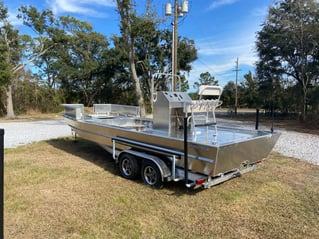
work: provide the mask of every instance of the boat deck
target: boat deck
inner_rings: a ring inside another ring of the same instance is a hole
[[[180,115],[170,114],[171,118],[165,119],[175,121],[165,125],[158,119],[156,123],[156,116],[152,119],[148,118],[141,118],[133,114],[133,116],[128,116],[119,111],[114,114],[110,114],[96,113],[89,115],[84,114],[83,105],[74,105],[70,104],[65,106],[65,112],[63,115],[68,123],[74,131],[76,135],[99,144],[105,148],[111,149],[116,155],[123,150],[137,149],[144,151],[153,151],[158,154],[162,153],[172,158],[177,151],[176,163],[176,167],[184,168],[184,152],[185,148],[184,129],[180,127],[183,123],[184,118],[181,118]],[[217,125],[215,120],[214,124],[206,125],[195,125],[190,122],[187,132],[188,164],[188,169],[191,172],[214,176],[237,169],[244,165],[252,164],[265,158],[269,153],[278,139],[279,135],[268,131],[260,131],[247,129],[240,127],[233,127],[226,125]],[[167,150],[174,152],[167,154]],[[123,106],[115,106],[118,108],[123,108]],[[114,107],[113,105],[106,106]]]
[[[211,125],[206,126],[198,126],[188,129],[188,141],[191,142],[206,145],[222,146],[255,139],[259,137],[264,137],[265,135],[269,135],[269,132],[259,131],[239,128],[223,126]],[[179,129],[169,130],[164,128],[162,129],[152,129],[152,119],[144,119],[144,120],[119,116],[98,116],[92,115],[84,118],[83,121],[88,123],[97,125],[124,129],[128,131],[157,136],[162,137],[169,139],[171,138],[183,140],[184,136],[183,129]]]

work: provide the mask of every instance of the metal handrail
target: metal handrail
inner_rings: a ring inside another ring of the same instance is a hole
[[[162,76],[171,77],[171,91],[173,91],[174,81],[174,79],[173,74],[169,73],[155,73],[152,75],[151,84],[151,88],[152,102],[155,102],[157,98],[157,92],[156,94],[154,83],[155,85],[154,78],[157,77]],[[179,91],[181,91],[181,80],[180,75],[176,74],[174,75],[177,77],[179,84]]]

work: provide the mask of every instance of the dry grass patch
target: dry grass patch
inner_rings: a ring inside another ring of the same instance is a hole
[[[169,183],[161,190],[155,190],[142,184],[141,180],[131,181],[122,178],[110,155],[94,144],[81,140],[75,143],[68,139],[59,139],[20,147],[14,150],[5,150],[5,238],[156,238],[316,238],[319,234],[319,167],[273,153],[257,170],[213,188],[205,190],[194,191],[186,189],[182,183]]]

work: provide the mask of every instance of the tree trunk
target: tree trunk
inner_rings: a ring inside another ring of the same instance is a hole
[[[146,115],[145,110],[145,104],[143,94],[141,87],[140,82],[137,75],[136,68],[134,60],[135,60],[134,39],[131,35],[131,20],[132,14],[130,13],[132,5],[131,1],[129,0],[117,0],[118,10],[121,17],[121,25],[123,38],[125,39],[125,43],[128,51],[128,55],[130,67],[132,75],[135,85],[135,90],[138,101],[138,104],[140,108],[141,112],[140,113],[142,118]]]
[[[7,114],[6,118],[9,119],[14,119],[15,117],[13,106],[12,93],[12,86],[10,83],[6,88],[7,104]]]
[[[141,117],[145,117],[146,113],[145,108],[145,104],[143,94],[141,88],[140,82],[137,75],[136,68],[134,60],[135,53],[133,45],[130,46],[129,58],[130,66],[132,74],[133,79],[135,84],[135,89],[136,95],[138,99],[138,104],[140,108],[140,111]]]
[[[307,109],[307,89],[304,88],[303,92],[304,94],[303,101],[303,105],[302,120],[305,121],[306,121]]]

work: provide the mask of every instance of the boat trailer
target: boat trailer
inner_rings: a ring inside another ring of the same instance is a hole
[[[64,111],[63,116],[66,122],[71,128],[75,135],[96,143],[112,154],[113,159],[119,166],[120,173],[124,178],[131,179],[141,177],[146,185],[157,187],[161,187],[164,182],[185,180],[185,185],[190,188],[209,188],[255,169],[258,163],[262,162],[268,155],[279,138],[279,134],[275,132],[244,129],[217,125],[215,109],[221,105],[220,97],[223,91],[220,86],[201,86],[199,90],[200,100],[192,100],[186,92],[159,91],[154,93],[153,112],[153,118],[140,118],[140,109],[136,106],[109,104],[94,104],[92,114],[85,114],[83,104],[64,104]],[[216,96],[211,99],[204,99],[205,95]]]

